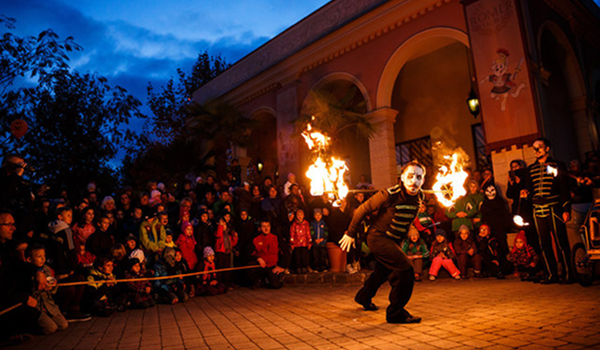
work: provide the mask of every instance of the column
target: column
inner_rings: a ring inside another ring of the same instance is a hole
[[[367,114],[375,130],[375,134],[369,141],[372,183],[375,188],[385,188],[397,184],[397,172],[395,150],[395,139],[394,124],[398,111],[394,109],[385,107],[371,112]]]

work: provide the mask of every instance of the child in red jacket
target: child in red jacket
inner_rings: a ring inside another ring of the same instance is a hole
[[[292,255],[295,262],[297,273],[302,273],[313,272],[310,267],[309,249],[312,244],[312,240],[310,228],[310,224],[305,219],[305,215],[303,209],[298,209],[295,213],[295,219],[290,228],[290,245],[293,252]]]

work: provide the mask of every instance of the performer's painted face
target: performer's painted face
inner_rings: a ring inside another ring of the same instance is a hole
[[[541,159],[545,157],[548,153],[549,151],[549,147],[547,147],[543,141],[539,140],[536,140],[533,145],[533,149],[535,156],[537,159]]]
[[[490,200],[494,200],[497,194],[496,189],[494,186],[488,186],[485,191],[485,193],[486,197]]]
[[[401,179],[407,191],[410,195],[416,195],[421,188],[424,182],[424,172],[422,168],[418,166],[410,165],[405,170],[401,175]]]

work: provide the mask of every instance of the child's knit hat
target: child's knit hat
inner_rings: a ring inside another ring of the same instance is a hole
[[[205,260],[208,256],[214,256],[215,254],[213,249],[209,246],[206,246],[203,251],[203,256]]]
[[[144,262],[145,260],[145,256],[144,252],[140,249],[136,249],[132,251],[129,257],[130,259],[135,258],[139,260],[140,262]]]
[[[460,226],[458,232],[465,231],[471,232],[470,231],[470,230],[467,226],[463,224],[463,225]]]
[[[315,208],[313,212],[313,215],[320,214],[322,214],[322,209],[320,208]]]
[[[185,232],[187,228],[188,227],[193,225],[188,221],[184,221],[181,226],[181,231],[184,235],[185,233]]]
[[[407,236],[409,238],[416,235],[420,237],[419,231],[413,226],[411,225],[409,228]]]
[[[442,229],[439,229],[435,231],[435,235],[438,236],[442,236],[446,238],[447,236],[446,231]]]

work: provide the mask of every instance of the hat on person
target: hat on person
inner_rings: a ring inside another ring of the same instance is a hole
[[[124,242],[126,242],[130,240],[133,240],[137,242],[138,240],[133,233],[129,233],[125,238]]]
[[[320,214],[322,214],[322,209],[320,208],[315,208],[313,211],[313,215]]]
[[[144,262],[145,260],[145,256],[144,252],[140,249],[136,249],[131,252],[129,257],[130,259],[135,258],[139,260],[140,262]]]
[[[471,230],[467,227],[469,226],[467,226],[463,224],[463,225],[460,226],[458,232],[465,231],[471,232],[469,231]]]
[[[127,270],[129,270],[136,264],[141,264],[141,262],[138,258],[134,258],[130,257],[127,262]]]
[[[206,246],[203,251],[203,255],[204,259],[205,259],[210,256],[214,256],[215,254],[213,249],[209,246]]]
[[[193,225],[188,221],[184,221],[181,226],[181,230],[185,235],[185,232],[187,228],[188,227]]]
[[[413,226],[411,225],[409,228],[407,236],[410,238],[410,237],[415,235],[420,237],[419,231]]]
[[[435,231],[435,235],[437,236],[441,236],[446,237],[447,235],[446,231],[442,229],[439,229]]]

